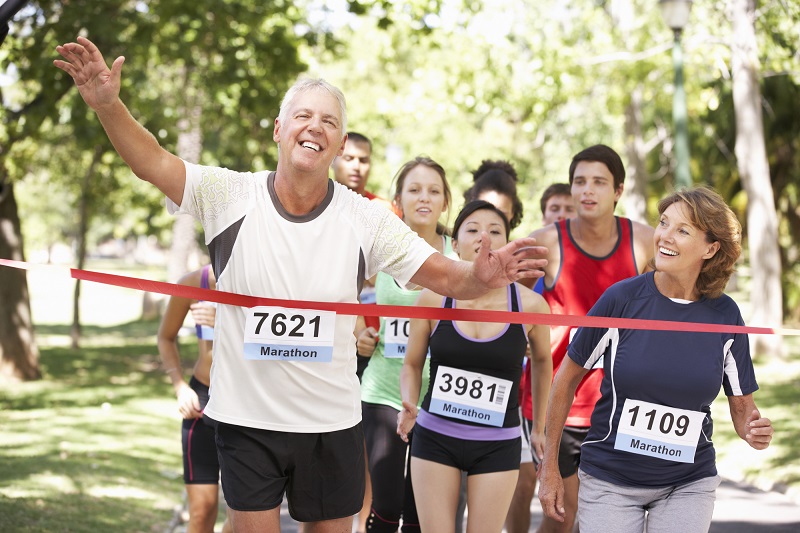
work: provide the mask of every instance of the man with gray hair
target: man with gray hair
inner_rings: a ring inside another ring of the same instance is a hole
[[[287,91],[272,134],[280,149],[276,171],[244,172],[191,164],[166,151],[132,116],[119,97],[123,57],[116,58],[110,70],[96,45],[83,37],[56,49],[64,59],[53,63],[72,76],[85,102],[94,110],[115,148],[137,177],[156,185],[167,197],[169,211],[193,214],[203,225],[219,290],[275,299],[357,303],[362,280],[384,270],[403,284],[413,283],[459,299],[473,298],[524,277],[536,277],[546,261],[534,258],[547,252],[531,239],[521,239],[492,252],[486,234],[475,263],[453,261],[434,251],[396,216],[328,178],[328,167],[347,141],[345,101],[340,91],[322,80],[303,80]],[[242,307],[219,305],[209,401],[204,414],[215,422],[223,488],[235,531],[280,531],[280,505],[286,493],[291,515],[314,532],[350,532],[352,516],[361,508],[364,488],[364,464],[359,385],[356,376],[354,324],[357,317],[325,311],[276,306]]]

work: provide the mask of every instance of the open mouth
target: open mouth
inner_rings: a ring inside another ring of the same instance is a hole
[[[678,252],[668,249],[664,247],[659,247],[659,253],[670,256],[677,256]]]
[[[321,150],[321,146],[318,144],[309,141],[305,141],[301,143],[302,147],[310,149],[316,152],[318,152]]]

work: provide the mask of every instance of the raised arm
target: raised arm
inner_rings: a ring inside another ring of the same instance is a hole
[[[488,234],[481,239],[480,251],[474,262],[454,261],[438,253],[431,255],[423,264],[411,279],[412,283],[428,288],[437,293],[464,300],[478,297],[491,289],[506,286],[522,278],[537,278],[543,276],[542,269],[546,264],[547,249],[536,245],[535,239],[528,238],[518,239],[497,250],[492,251]]]
[[[115,149],[132,170],[137,177],[153,184],[175,203],[181,205],[185,181],[185,168],[181,159],[162,148],[154,136],[135,120],[119,97],[122,66],[125,57],[116,58],[110,70],[98,48],[86,38],[78,36],[77,41],[59,46],[55,49],[65,60],[54,60],[54,65],[70,75],[74,80],[83,99],[96,113]]]

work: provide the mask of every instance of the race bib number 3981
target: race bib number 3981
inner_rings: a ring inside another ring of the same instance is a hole
[[[503,427],[510,392],[513,385],[511,381],[477,373],[444,366],[439,366],[433,386],[429,412],[446,416],[497,427]]]
[[[335,322],[335,313],[330,311],[291,309],[279,307],[260,306],[248,309],[245,328],[244,343],[244,358],[254,360],[271,360],[305,362],[331,362],[333,353]]]

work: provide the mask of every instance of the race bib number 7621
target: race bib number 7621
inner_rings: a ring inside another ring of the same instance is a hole
[[[335,322],[335,313],[331,311],[308,310],[277,307],[260,306],[248,309],[247,313],[244,338],[244,355],[246,359],[306,362],[331,362],[333,353]]]

